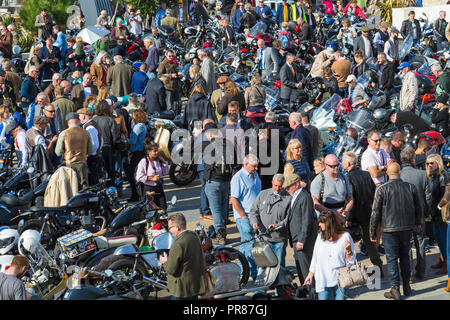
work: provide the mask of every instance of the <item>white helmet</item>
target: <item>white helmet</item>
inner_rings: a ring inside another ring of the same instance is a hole
[[[28,253],[35,254],[41,246],[40,243],[40,235],[38,231],[30,229],[26,230],[20,235],[18,249],[19,249],[19,253],[25,255]]]
[[[0,230],[0,255],[3,255],[10,251],[17,243],[19,239],[19,233],[14,229],[9,228],[5,228]]]

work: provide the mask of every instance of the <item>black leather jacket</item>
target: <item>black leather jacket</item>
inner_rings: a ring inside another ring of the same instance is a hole
[[[368,224],[370,220],[370,216],[375,192],[375,185],[368,171],[364,171],[359,168],[352,168],[348,173],[348,178],[351,185],[352,190],[352,194],[354,201],[354,205],[349,215],[348,213],[346,220],[363,224]]]
[[[422,208],[416,187],[409,183],[405,182],[400,179],[391,180],[377,188],[376,191],[372,209],[372,215],[370,221],[370,237],[376,238],[378,225],[381,224],[381,232],[392,232],[412,230],[415,225],[420,225],[422,218]]]

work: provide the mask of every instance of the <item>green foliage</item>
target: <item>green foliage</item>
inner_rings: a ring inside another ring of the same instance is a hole
[[[14,23],[14,19],[10,14],[6,14],[1,16],[1,19],[4,25],[7,26],[13,23]]]
[[[28,52],[31,50],[31,46],[33,45],[34,40],[31,32],[26,30],[22,27],[19,29],[21,35],[19,37],[19,45],[22,50],[22,52]]]
[[[127,3],[131,5],[137,10],[139,9],[141,12],[141,16],[144,17],[148,15],[149,17],[154,16],[156,12],[159,7],[160,1],[152,0],[128,0]],[[178,0],[165,0],[166,4],[167,4],[167,8],[178,8]],[[122,0],[121,3],[123,4],[125,1]]]
[[[34,24],[35,22],[36,16],[40,14],[42,8],[46,8],[54,21],[61,26],[65,25],[69,14],[65,12],[67,8],[75,2],[75,0],[21,0],[22,8],[19,14],[23,22],[24,29],[31,31],[33,34],[37,34],[37,29]]]

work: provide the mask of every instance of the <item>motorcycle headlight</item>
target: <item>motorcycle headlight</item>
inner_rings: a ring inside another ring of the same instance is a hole
[[[116,188],[114,187],[109,187],[106,191],[106,195],[110,201],[112,201],[118,198],[118,193]]]
[[[344,55],[348,55],[349,51],[350,50],[346,47],[345,46],[342,50],[342,52]]]

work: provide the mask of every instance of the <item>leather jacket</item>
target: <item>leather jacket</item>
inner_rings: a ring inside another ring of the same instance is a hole
[[[395,232],[412,230],[414,226],[421,224],[423,214],[423,210],[417,190],[415,186],[400,179],[395,179],[387,182],[376,189],[375,196],[372,208],[372,213],[370,223],[370,236],[376,239],[378,225],[381,224],[381,232]]]
[[[359,168],[352,168],[348,173],[348,179],[351,185],[352,191],[352,195],[354,199],[354,203],[353,207],[351,211],[347,216],[346,220],[363,224],[368,224],[370,220],[370,215],[375,192],[375,185],[368,171],[364,171]]]

